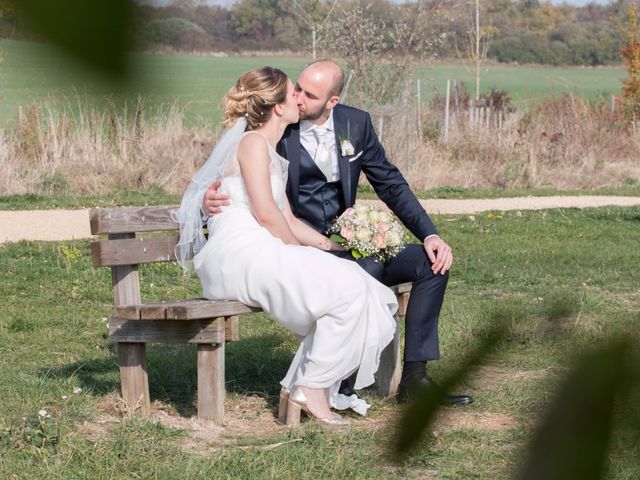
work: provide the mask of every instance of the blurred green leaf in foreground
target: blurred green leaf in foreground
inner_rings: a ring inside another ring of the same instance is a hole
[[[132,11],[131,0],[3,0],[0,9],[12,8],[22,13],[34,29],[45,38],[59,45],[74,57],[91,67],[114,78],[125,77],[127,70],[126,53],[131,46],[128,26]]]

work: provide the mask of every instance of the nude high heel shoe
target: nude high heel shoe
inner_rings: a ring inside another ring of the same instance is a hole
[[[283,387],[282,386],[279,397],[278,420],[281,424],[286,424],[287,416],[287,406],[290,394],[290,391]]]
[[[322,424],[333,426],[345,426],[350,425],[350,421],[338,415],[334,415],[329,417],[323,418],[315,417],[309,410],[307,406],[307,399],[303,392],[298,388],[296,387],[290,392],[287,403],[286,420],[286,426],[298,426],[300,423],[301,412],[305,412],[309,417]]]

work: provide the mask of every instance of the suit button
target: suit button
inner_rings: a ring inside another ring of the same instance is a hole
[[[324,203],[325,206],[328,206],[329,205],[329,201],[327,200],[325,200]]]

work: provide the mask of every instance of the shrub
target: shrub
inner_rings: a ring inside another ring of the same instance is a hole
[[[169,19],[156,20],[149,22],[144,33],[144,40],[150,44],[163,45],[168,45],[177,48],[189,49],[200,48],[210,45],[210,39],[203,28],[196,24],[188,20],[181,18],[167,18]]]

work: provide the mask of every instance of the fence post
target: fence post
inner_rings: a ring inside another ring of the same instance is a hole
[[[417,134],[418,138],[421,138],[422,134],[421,123],[421,82],[419,78],[417,80]]]
[[[449,132],[449,116],[450,94],[450,86],[451,80],[447,79],[446,91],[445,110],[445,120],[444,137],[445,141],[448,140]]]
[[[453,89],[454,111],[453,109],[452,122],[453,126],[458,132],[460,125],[459,126],[460,119],[460,112],[459,93],[459,89],[456,78],[452,82]]]
[[[353,70],[351,70],[348,75],[345,86],[344,86],[342,95],[341,96],[341,101],[343,104],[346,100],[349,89],[353,76]]]

